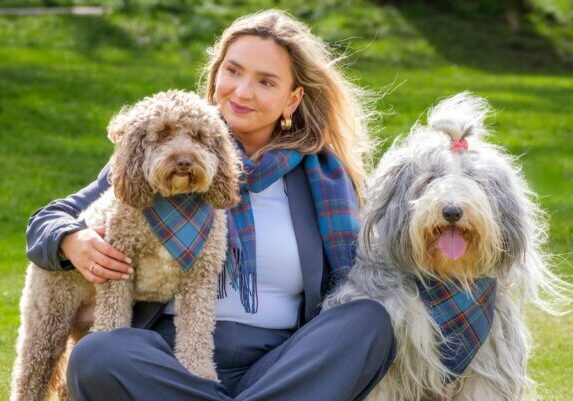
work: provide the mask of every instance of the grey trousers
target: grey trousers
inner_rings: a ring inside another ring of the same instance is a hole
[[[199,378],[188,372],[176,359],[172,351],[172,335],[168,323],[156,331],[130,328],[88,335],[79,342],[71,354],[67,374],[68,386],[75,401],[154,401],[159,400],[182,401],[246,400],[257,401],[361,401],[384,375],[395,356],[395,342],[389,316],[383,306],[371,300],[360,300],[335,307],[322,313],[293,333],[283,330],[270,330],[230,323],[218,323],[215,335],[215,358],[221,383]]]

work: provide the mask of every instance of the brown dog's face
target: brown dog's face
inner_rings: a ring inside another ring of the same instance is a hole
[[[111,160],[111,181],[118,198],[130,205],[141,209],[150,205],[154,194],[159,194],[165,197],[186,193],[200,193],[206,201],[216,208],[229,208],[239,202],[238,187],[238,179],[240,171],[240,161],[231,142],[229,133],[215,107],[208,104],[194,94],[181,91],[168,91],[146,98],[128,109],[124,109],[112,119],[108,128],[110,137],[116,148]]]
[[[214,144],[208,133],[202,132],[200,128],[191,124],[182,124],[177,121],[173,121],[168,118],[164,121],[150,122],[146,140],[150,143],[145,150],[145,156],[142,167],[146,180],[151,186],[152,190],[166,197],[184,193],[204,193],[208,191],[218,170],[219,164],[217,156],[210,150]]]

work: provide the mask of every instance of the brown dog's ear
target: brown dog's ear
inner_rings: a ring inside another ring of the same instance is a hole
[[[127,106],[123,106],[120,112],[113,116],[107,126],[108,138],[114,145],[117,145],[123,137],[129,128],[131,120],[130,119],[130,114],[131,108]]]
[[[203,199],[213,207],[217,209],[228,209],[237,205],[240,201],[239,188],[239,181],[242,164],[238,156],[237,151],[231,141],[229,132],[225,129],[223,132],[215,134],[215,140],[211,150],[218,157],[218,170],[208,191],[203,194]]]
[[[129,127],[125,124],[122,130],[114,133],[110,131],[108,136],[117,140],[115,149],[110,161],[110,182],[114,189],[116,197],[125,203],[138,209],[142,209],[151,205],[153,196],[153,191],[145,178],[143,170],[143,164],[145,156],[144,145],[143,141],[145,133],[145,127]]]

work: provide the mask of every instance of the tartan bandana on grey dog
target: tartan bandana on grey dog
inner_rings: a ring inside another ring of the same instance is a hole
[[[471,285],[471,293],[467,293],[454,283],[446,283],[433,279],[426,279],[424,284],[416,279],[416,283],[421,297],[432,318],[439,326],[446,341],[440,344],[441,362],[450,372],[445,375],[444,382],[451,383],[463,373],[487,338],[493,321],[496,289],[496,280],[492,278],[479,278]]]

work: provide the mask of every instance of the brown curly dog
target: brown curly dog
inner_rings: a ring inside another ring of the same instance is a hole
[[[50,272],[33,265],[29,265],[21,303],[21,323],[17,344],[17,357],[14,365],[11,401],[43,401],[54,389],[67,399],[61,373],[67,362],[65,351],[67,342],[74,343],[86,330],[78,326],[75,316],[81,306],[92,302],[95,294],[95,310],[92,331],[105,331],[131,326],[133,302],[138,301],[167,302],[175,298],[176,357],[193,374],[212,380],[217,379],[213,357],[213,342],[214,318],[218,276],[224,262],[227,245],[226,210],[239,202],[238,183],[240,163],[228,131],[214,106],[208,104],[193,93],[172,90],[146,98],[131,107],[122,109],[111,121],[108,127],[108,137],[116,146],[110,162],[110,188],[81,215],[88,227],[105,227],[107,241],[131,258],[135,273],[130,280],[111,280],[95,286],[82,277],[78,271]],[[214,223],[201,253],[188,273],[184,272],[160,243],[141,210],[151,205],[154,195],[168,196],[191,192],[200,193],[203,199],[215,209]]]

